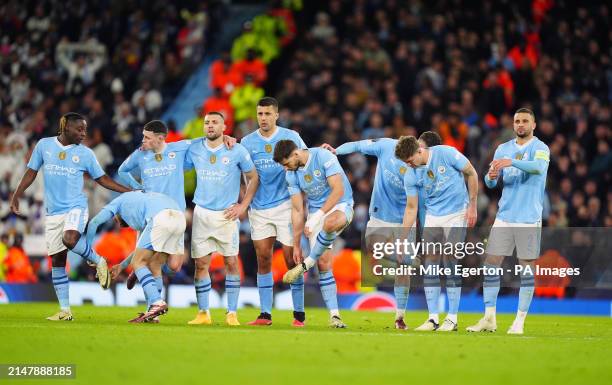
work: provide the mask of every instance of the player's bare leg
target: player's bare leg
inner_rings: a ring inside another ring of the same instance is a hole
[[[184,254],[170,254],[172,255],[168,255],[167,261],[165,263],[172,272],[177,273],[180,271],[184,262],[185,256]]]
[[[162,264],[162,274],[165,268],[164,265],[170,270],[165,272],[169,274],[174,274],[180,271],[184,262],[185,254],[173,254],[168,256],[167,260],[163,266]],[[123,261],[118,265],[113,266],[111,273],[112,279],[115,279],[123,269],[127,268],[127,266],[131,263],[132,255],[130,255]],[[127,289],[130,290],[136,285],[137,279],[133,271],[128,275],[126,282]]]

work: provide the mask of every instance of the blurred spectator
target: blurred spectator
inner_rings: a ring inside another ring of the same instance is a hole
[[[228,97],[235,89],[243,84],[243,75],[233,64],[232,66],[231,58],[228,52],[223,52],[220,58],[216,60],[211,64],[210,71],[210,89],[222,89],[224,96]]]
[[[438,131],[442,139],[443,144],[457,148],[460,152],[465,152],[467,136],[468,136],[468,126],[465,122],[461,121],[460,115],[456,112],[450,112],[448,115],[448,119],[441,122],[438,128]]]
[[[244,59],[237,61],[232,64],[231,71],[237,74],[239,74],[240,78],[245,79],[248,75],[253,79],[253,83],[257,86],[262,86],[267,78],[267,71],[266,64],[261,60],[257,58],[256,53],[253,49],[249,49]]]
[[[203,107],[197,105],[194,110],[195,114],[193,118],[185,123],[181,131],[183,136],[188,139],[195,139],[206,135],[203,129],[204,127],[204,122],[203,118],[204,116],[203,111],[204,111]]]
[[[601,47],[609,47],[608,22],[599,15],[607,15],[609,6],[545,1],[532,1],[533,14],[512,4],[485,1],[480,8],[462,0],[455,2],[450,10],[446,3],[433,4],[415,3],[410,9],[393,2],[370,2],[360,6],[336,0],[328,2],[314,1],[308,3],[309,24],[298,32],[297,47],[277,82],[280,107],[290,112],[280,114],[285,126],[298,128],[311,147],[324,140],[335,146],[349,140],[400,135],[434,129],[442,136],[444,143],[464,151],[482,176],[498,145],[513,138],[513,111],[522,106],[535,110],[537,126],[535,134],[551,148],[547,195],[551,202],[547,217],[552,226],[606,225],[610,203],[604,187],[609,185],[612,156],[610,149],[610,103],[612,92],[612,76],[601,76],[610,71],[610,56]],[[361,201],[367,204],[371,187],[361,182],[373,178],[372,159],[348,156],[344,161],[355,174],[350,176],[357,208]],[[492,224],[499,191],[482,189],[479,223]],[[349,238],[358,228],[354,222],[343,236]],[[338,133],[334,120],[337,116],[343,122]],[[353,169],[362,159],[366,166]]]
[[[236,89],[232,94],[229,101],[233,109],[236,122],[242,122],[250,117],[254,117],[257,103],[265,94],[263,88],[255,86],[252,76],[246,76],[244,85]]]
[[[14,235],[13,245],[9,248],[4,260],[4,264],[6,272],[6,283],[34,283],[39,280],[33,270],[32,265],[22,246],[23,239],[23,235],[19,234]]]
[[[179,50],[179,54],[182,60],[192,65],[198,63],[201,59],[203,55],[204,45],[204,36],[207,19],[206,13],[202,11],[193,14],[185,9],[181,11],[181,15],[186,22],[186,25],[178,32],[177,40]]]
[[[162,105],[162,98],[161,93],[157,90],[151,88],[150,82],[146,80],[142,82],[141,88],[134,92],[131,99],[132,105],[136,108],[140,107],[144,107],[147,115],[144,120],[139,119],[140,122],[144,121],[145,123],[150,120],[150,117],[157,116]]]
[[[94,39],[81,43],[69,43],[67,39],[60,42],[56,49],[56,60],[67,73],[66,92],[74,94],[82,94],[85,88],[93,83],[97,72],[101,69],[105,62],[106,58],[106,48]]]
[[[249,50],[254,50],[257,54],[265,63],[269,63],[273,59],[279,54],[279,45],[277,37],[266,34],[259,33],[253,29],[253,22],[244,22],[242,34],[234,40],[231,51],[231,56],[233,61],[237,61],[245,58]]]

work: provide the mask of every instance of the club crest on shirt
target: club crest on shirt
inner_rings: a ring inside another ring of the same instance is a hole
[[[313,179],[311,175],[310,174],[306,174],[304,177],[304,179],[307,183],[311,183]]]
[[[440,166],[438,167],[438,171],[440,174],[444,174],[446,170],[444,166]]]
[[[400,175],[404,175],[407,170],[407,168],[403,166],[402,165],[399,169],[399,171]]]
[[[517,153],[515,156],[515,159],[518,160],[522,160],[523,156],[521,153]]]
[[[272,145],[268,143],[269,144],[265,144],[264,148],[266,153],[271,153],[272,151]]]
[[[157,162],[161,162],[163,158],[162,154],[155,154],[155,159]]]
[[[216,156],[217,155],[212,154],[214,155],[211,155],[209,159],[211,164],[215,164],[217,159]]]
[[[317,177],[321,176],[321,174],[320,170],[316,169],[313,173],[315,177]]]
[[[230,159],[227,157],[222,157],[222,159],[221,160],[224,165],[228,165],[230,163]]]
[[[176,153],[174,152],[170,152],[168,155],[168,156],[170,159],[174,159],[176,157]]]
[[[61,160],[65,160],[66,156],[66,152],[65,151],[61,151],[58,156],[59,156],[60,161]]]
[[[431,179],[434,179],[434,174],[432,170],[428,170],[427,172],[427,176]]]
[[[72,158],[72,162],[75,163],[79,163],[80,159],[77,155],[74,155]]]

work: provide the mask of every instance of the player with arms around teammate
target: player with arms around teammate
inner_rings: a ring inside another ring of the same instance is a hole
[[[414,179],[404,181],[406,189],[414,191],[419,187],[424,190],[426,210],[424,237],[426,242],[464,242],[466,223],[469,228],[475,225],[477,217],[476,203],[478,191],[477,173],[467,158],[453,147],[442,145],[426,148],[421,147],[414,136],[405,136],[400,138],[396,147],[396,156],[415,168],[423,168]],[[449,313],[440,327],[438,317],[438,300],[440,293],[439,275],[424,275],[424,287],[429,313],[429,320],[414,330],[421,331],[457,331],[457,319],[461,290],[461,277],[452,273],[447,277],[446,288],[449,304]],[[440,255],[425,255],[425,265],[437,265],[440,261]],[[444,258],[444,264],[453,271],[456,264],[456,257],[447,254]]]
[[[266,97],[259,100],[257,107],[257,118],[259,129],[241,139],[241,143],[248,151],[254,162],[260,181],[259,186],[252,201],[248,214],[251,228],[251,237],[256,251],[258,268],[257,277],[261,308],[261,312],[257,319],[249,323],[249,325],[272,325],[271,313],[273,301],[273,288],[274,282],[271,270],[274,243],[277,239],[282,245],[283,254],[288,268],[293,268],[295,264],[292,257],[293,251],[293,237],[291,229],[291,205],[289,193],[286,188],[285,169],[273,159],[273,149],[280,140],[291,140],[301,149],[308,148],[297,132],[276,125],[278,117],[278,103],[274,98]],[[291,289],[294,311],[294,319],[292,325],[296,327],[303,327],[305,322],[304,301],[304,287],[303,276],[291,284]]]
[[[236,314],[240,287],[240,272],[238,266],[239,236],[239,217],[246,211],[257,189],[259,180],[255,167],[247,150],[238,143],[230,150],[223,145],[224,117],[218,112],[209,112],[204,119],[204,124],[207,134],[206,138],[194,140],[187,151],[186,168],[195,168],[197,176],[197,183],[193,201],[196,205],[193,216],[192,235],[192,256],[195,260],[195,273],[194,282],[199,311],[196,317],[188,324],[199,325],[207,325],[212,323],[209,310],[209,293],[211,289],[209,270],[212,252],[219,252],[224,256],[226,269],[225,286],[228,302],[227,306],[226,323],[231,326],[240,325]],[[242,174],[246,177],[246,190],[242,201],[238,203]]]
[[[90,222],[87,229],[87,242],[92,242],[99,226],[113,218],[122,224],[140,232],[133,256],[132,263],[136,275],[143,289],[148,306],[148,310],[128,322],[138,323],[154,321],[158,316],[167,313],[168,307],[162,297],[161,265],[170,254],[176,254],[182,251],[186,220],[183,212],[174,199],[160,193],[135,191],[120,195],[104,207]]]
[[[170,143],[164,142],[168,133],[168,129],[164,122],[157,120],[153,120],[144,125],[142,146],[131,154],[120,166],[118,170],[119,176],[133,188],[149,192],[156,192],[165,194],[175,200],[181,210],[185,211],[186,206],[184,190],[184,177],[183,166],[186,153],[191,141],[187,140]],[[181,268],[183,257],[183,251],[177,255],[170,255],[165,267],[166,273],[176,272]],[[118,275],[120,267],[126,267],[130,262],[131,258],[127,258],[122,264],[112,268],[114,276]],[[133,273],[128,278],[128,289],[132,288],[137,276]],[[133,170],[138,170],[140,175],[140,184],[132,174]]]
[[[485,266],[491,268],[500,267],[505,256],[511,256],[516,248],[518,261],[524,269],[520,277],[519,303],[516,317],[507,334],[524,334],[524,323],[534,292],[534,278],[535,260],[539,257],[540,247],[541,224],[547,172],[550,159],[550,152],[548,146],[533,135],[536,125],[534,112],[525,108],[519,108],[514,115],[514,130],[516,138],[498,146],[485,179],[486,187],[495,188],[500,180],[504,182],[497,215],[490,234],[486,252]],[[486,331],[493,332],[497,330],[496,317],[496,302],[500,287],[500,275],[486,275],[484,279],[483,291],[485,306],[485,316],[475,325],[468,327],[468,331],[475,332]]]
[[[87,124],[84,117],[76,113],[67,113],[60,119],[58,136],[40,139],[34,148],[25,173],[12,197],[10,205],[13,212],[19,216],[19,200],[27,188],[32,184],[41,168],[44,176],[46,215],[45,224],[45,235],[48,253],[52,259],[52,280],[60,306],[60,312],[46,319],[56,321],[73,319],[69,305],[69,282],[65,269],[68,248],[91,263],[95,264],[100,285],[105,289],[109,287],[111,281],[106,261],[95,253],[82,235],[88,220],[88,209],[87,198],[83,190],[84,178],[83,174],[87,172],[97,183],[108,189],[119,192],[131,191],[130,189],[114,181],[104,173],[91,149],[81,144],[86,135]]]
[[[394,242],[401,235],[399,230],[403,225],[407,228],[412,228],[416,221],[418,201],[416,192],[407,197],[403,182],[405,173],[415,173],[414,169],[395,157],[396,139],[385,138],[374,140],[364,140],[342,144],[336,149],[326,143],[322,147],[337,155],[343,155],[357,152],[377,157],[377,165],[369,209],[370,218],[367,224],[365,238],[368,243],[366,250],[372,250],[374,243],[383,242]],[[397,305],[395,321],[395,328],[406,331],[407,327],[404,321],[405,310],[407,305],[410,281],[408,276],[395,276],[394,292]],[[398,257],[398,263],[407,263],[403,259]],[[415,237],[413,233],[413,242]]]
[[[287,170],[286,179],[292,205],[292,222],[294,237],[293,259],[297,265],[284,275],[283,282],[290,284],[303,277],[304,273],[318,263],[319,273],[319,282],[323,298],[330,313],[330,326],[336,328],[346,328],[340,317],[338,309],[336,283],[331,268],[331,256],[328,252],[337,236],[349,225],[353,217],[353,205],[352,190],[348,180],[336,157],[329,151],[322,148],[300,149],[292,140],[281,140],[276,145],[274,152],[274,160],[282,165]],[[310,255],[303,260],[300,244],[303,232],[310,241]],[[307,196],[308,212],[306,223],[304,224],[303,202],[302,191]]]
[[[170,143],[166,143],[168,129],[165,123],[159,120],[154,120],[147,123],[143,128],[143,137],[142,146],[131,154],[121,165],[118,170],[119,176],[133,188],[150,192],[157,192],[162,193],[174,199],[182,210],[185,211],[186,205],[184,187],[184,163],[186,154],[191,141],[185,140]],[[167,262],[162,268],[163,272],[170,275],[180,270],[183,262],[183,252],[176,255],[170,255]],[[131,263],[131,255],[119,265],[115,265],[111,270],[114,278]],[[128,289],[132,289],[136,281],[136,275],[132,272],[129,276],[127,282]],[[229,149],[236,143],[235,139],[224,135],[224,142]],[[137,181],[132,174],[136,169],[139,173],[141,182]]]

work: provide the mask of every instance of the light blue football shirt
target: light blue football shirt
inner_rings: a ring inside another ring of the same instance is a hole
[[[442,216],[452,214],[465,209],[467,206],[469,198],[465,180],[462,171],[469,162],[466,157],[453,147],[444,145],[434,146],[429,148],[429,158],[427,164],[418,169],[416,175],[418,180],[410,182],[405,181],[406,187],[422,188],[425,199],[425,208],[427,214],[435,216]]]
[[[44,180],[45,202],[47,215],[56,215],[65,213],[76,207],[87,208],[87,198],[83,190],[84,184],[84,175],[86,171],[93,179],[97,179],[105,175],[92,150],[83,145],[71,145],[65,146],[61,144],[56,136],[39,140],[26,167],[36,171],[42,167]]]
[[[297,132],[281,127],[277,127],[275,132],[271,137],[266,138],[257,130],[244,137],[240,142],[248,151],[254,163],[258,173],[260,182],[257,190],[251,203],[251,207],[259,210],[272,208],[277,206],[289,199],[289,194],[286,186],[285,171],[281,165],[273,160],[274,146],[281,140],[290,140],[294,142],[299,149],[306,149],[307,146]]]
[[[103,211],[111,212],[111,217],[118,214],[131,228],[138,231],[142,231],[151,220],[162,210],[171,209],[180,211],[181,209],[175,200],[164,194],[153,192],[148,192],[135,191],[123,193],[113,200],[102,209],[99,215],[104,216],[104,219],[108,219],[109,215]]]
[[[505,222],[533,224],[541,221],[545,190],[547,173],[550,157],[550,150],[546,144],[535,137],[520,147],[516,142],[515,138],[498,146],[494,155],[494,159],[510,159],[524,161],[532,161],[543,162],[542,172],[539,174],[529,173],[514,166],[502,169],[500,177],[503,181],[503,187],[497,217]]]
[[[190,139],[177,142],[167,143],[164,150],[159,154],[155,154],[153,150],[145,151],[138,149],[131,154],[120,166],[118,172],[121,178],[134,189],[143,189],[147,192],[155,192],[162,193],[169,196],[174,199],[183,211],[186,207],[184,185],[184,163],[187,151],[191,143]],[[133,178],[131,173],[135,171],[139,173],[142,185]]]
[[[389,223],[402,223],[406,204],[406,191],[404,187],[404,179],[406,174],[414,174],[415,170],[407,165],[407,164],[395,157],[395,147],[397,143],[396,139],[383,138],[383,139],[365,140],[343,144],[336,149],[337,155],[342,155],[357,152],[378,157],[374,183],[369,209],[370,216]],[[417,196],[416,191],[409,196]]]
[[[242,173],[252,171],[255,167],[247,150],[240,144],[236,144],[230,151],[223,143],[214,149],[209,147],[206,138],[193,140],[188,150],[185,162],[186,169],[195,168],[197,176],[197,184],[193,202],[199,206],[209,210],[220,211],[225,209],[238,202]]]
[[[289,194],[293,195],[305,192],[307,199],[308,211],[311,213],[316,211],[322,207],[332,191],[327,178],[333,175],[339,174],[343,177],[344,193],[338,203],[347,203],[353,206],[352,189],[348,180],[337,158],[330,151],[320,148],[308,148],[309,156],[305,166],[295,171],[286,171],[286,178]]]

